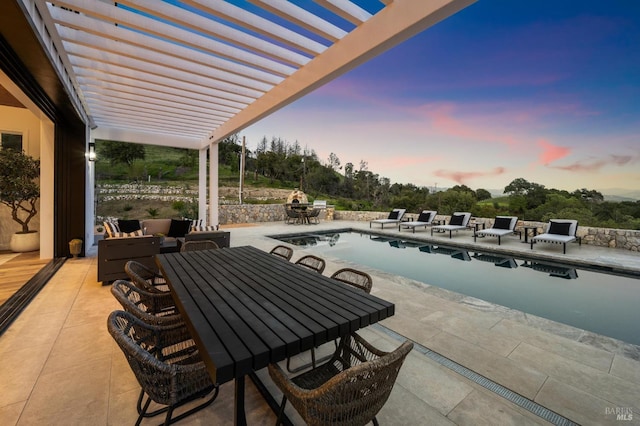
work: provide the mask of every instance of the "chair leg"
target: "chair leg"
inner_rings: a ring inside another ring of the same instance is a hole
[[[139,415],[137,420],[135,424],[135,426],[139,426],[140,425],[142,420],[145,416],[146,411],[148,408],[150,404],[151,400],[151,398],[148,398],[143,408],[141,413]]]
[[[279,409],[278,414],[276,421],[276,426],[279,426],[282,422],[282,417],[284,413],[285,407],[287,400],[286,396],[283,396],[283,398]]]

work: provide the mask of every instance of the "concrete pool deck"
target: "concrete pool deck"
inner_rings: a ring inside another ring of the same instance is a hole
[[[575,423],[600,425],[605,424],[640,424],[640,347],[368,268],[327,257],[325,276],[344,266],[355,266],[370,273],[374,280],[372,294],[396,303],[396,314],[381,323],[364,329],[361,334],[381,348],[394,349],[404,337],[417,343],[402,369],[390,398],[377,417],[381,425],[441,424],[445,425],[548,424],[546,420],[434,360],[418,349],[433,351],[511,391]],[[119,306],[108,289],[96,281],[95,245],[92,256],[68,261],[20,316],[0,338],[0,425],[80,424],[108,425],[133,424],[137,416],[135,406],[139,388],[121,352],[106,331],[106,316]],[[570,243],[564,256],[560,246],[540,243],[532,251],[516,237],[504,238],[500,247],[494,239],[479,239],[474,245],[471,231],[460,232],[451,239],[443,234],[431,236],[429,230],[398,233],[397,228],[386,228],[375,232],[410,239],[418,239],[514,255],[536,255],[541,259],[561,261],[640,272],[640,254]],[[254,224],[230,228],[232,246],[251,245],[268,251],[279,242],[267,237],[274,234],[297,233],[348,228],[370,232],[368,222],[334,221],[316,225]],[[233,384],[222,385],[219,399],[205,410],[180,422],[184,425],[232,424]],[[248,380],[246,399],[248,424],[273,424],[276,418]],[[295,424],[302,424],[294,411],[289,406],[287,413]],[[296,247],[292,261],[309,252]],[[143,424],[158,424],[161,418],[144,419]],[[332,345],[324,345],[319,352],[330,352]]]

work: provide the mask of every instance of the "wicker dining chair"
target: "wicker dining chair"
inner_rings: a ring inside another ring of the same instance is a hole
[[[366,293],[370,293],[373,285],[372,279],[370,275],[364,272],[355,269],[349,268],[344,268],[335,272],[331,277],[332,278],[352,286],[360,289],[366,292]]]
[[[183,319],[181,315],[174,306],[169,309],[166,308],[158,310],[157,306],[165,306],[173,303],[171,297],[167,298],[157,294],[144,292],[125,280],[119,280],[114,283],[111,288],[111,293],[121,305],[125,311],[129,312],[146,323],[157,326],[165,326],[175,324],[182,323]]]
[[[307,255],[302,257],[295,262],[296,264],[310,269],[319,273],[323,272],[325,268],[325,262],[323,259],[313,255]]]
[[[331,361],[309,371],[291,378],[286,375],[278,364],[270,364],[268,368],[269,373],[276,386],[284,393],[276,425],[280,424],[287,400],[289,401],[308,425],[329,425],[333,426],[346,425],[363,425],[371,421],[377,426],[376,415],[387,401],[404,360],[413,347],[413,342],[406,341],[392,352],[384,352],[374,347],[358,335],[354,333],[343,338]]]
[[[153,293],[165,292],[169,291],[166,281],[163,275],[151,269],[138,261],[130,260],[125,265],[125,272],[132,282],[133,282],[139,287]]]
[[[287,260],[288,261],[290,260],[293,254],[293,250],[289,247],[282,245],[276,245],[269,253],[278,256]]]
[[[217,243],[211,240],[195,240],[193,241],[188,241],[182,244],[180,251],[183,252],[195,251],[215,249],[220,249]]]
[[[152,293],[138,287],[134,283],[124,280],[116,280],[112,285],[112,295],[120,294],[124,298],[128,299],[131,303],[142,311],[154,316],[169,316],[179,314],[170,292],[160,293]]]
[[[299,212],[291,208],[289,208],[285,207],[286,215],[285,223],[289,224],[294,223],[299,223],[300,221],[300,216]]]
[[[147,324],[129,313],[122,311],[113,311],[108,318],[108,330],[124,354],[134,374],[142,389],[142,395],[146,394],[147,398],[136,422],[136,426],[140,425],[143,418],[166,412],[165,425],[176,422],[210,405],[218,395],[219,387],[212,382],[207,369],[200,356],[197,347],[191,338],[184,323],[161,327]],[[197,406],[173,418],[172,417],[174,409],[194,400],[205,397],[210,394],[212,395]],[[167,406],[151,413],[147,413],[151,401]]]
[[[318,208],[314,208],[312,209],[307,214],[307,218],[310,224],[312,220],[313,221],[317,224],[319,224],[319,219],[320,209]]]

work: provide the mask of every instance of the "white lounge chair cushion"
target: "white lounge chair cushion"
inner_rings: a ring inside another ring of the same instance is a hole
[[[476,235],[498,236],[502,236],[507,235],[513,233],[518,219],[516,216],[496,216],[496,220],[492,228],[477,231]],[[495,227],[497,222],[499,222],[498,219],[509,219],[510,221],[507,229],[497,228]]]
[[[431,229],[447,230],[451,231],[456,230],[460,230],[467,229],[468,223],[471,216],[471,212],[454,212],[451,217],[452,219],[456,216],[463,216],[461,225],[450,225],[452,224],[435,226]]]
[[[371,223],[379,223],[383,224],[390,223],[397,223],[401,221],[406,211],[406,209],[395,209],[391,210],[394,212],[398,212],[397,215],[396,219],[391,219],[387,218],[383,219],[376,219],[371,221]]]
[[[577,220],[572,220],[554,219],[549,222],[545,233],[536,236],[532,238],[532,241],[536,241],[552,243],[568,243],[576,240]],[[560,234],[555,232],[564,231],[566,230],[567,234]]]
[[[438,212],[434,211],[427,211],[425,210],[421,212],[420,216],[426,217],[428,213],[429,217],[428,221],[422,221],[421,222],[420,217],[415,221],[405,222],[400,225],[403,227],[409,228],[421,226],[426,226],[430,225],[433,221]]]

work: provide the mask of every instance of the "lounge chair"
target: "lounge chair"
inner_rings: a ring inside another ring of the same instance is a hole
[[[452,238],[452,231],[464,230],[468,229],[468,224],[472,213],[466,212],[454,212],[450,219],[449,224],[443,225],[433,226],[431,229],[431,235],[433,236],[434,229],[435,230],[444,232],[449,231],[449,237]]]
[[[578,240],[580,246],[581,244],[581,238],[576,235],[578,224],[577,220],[561,219],[553,219],[550,220],[545,233],[532,237],[530,245],[533,250],[533,243],[542,242],[558,244],[563,244],[563,254],[566,254],[566,243]]]
[[[370,221],[370,228],[373,223],[381,224],[381,228],[383,229],[385,224],[398,224],[401,222],[404,215],[407,209],[393,209],[389,214],[389,216],[385,219],[378,219]]]
[[[427,226],[431,226],[433,221],[437,214],[437,211],[431,211],[423,210],[419,215],[416,221],[403,222],[399,223],[399,232],[403,226],[408,229],[411,228],[415,234],[415,228],[424,226],[425,230]]]
[[[474,232],[474,243],[477,237],[492,236],[498,238],[498,244],[501,245],[501,237],[507,235],[515,233],[515,227],[519,218],[515,216],[496,216],[495,220],[492,227],[488,229],[485,229]]]

